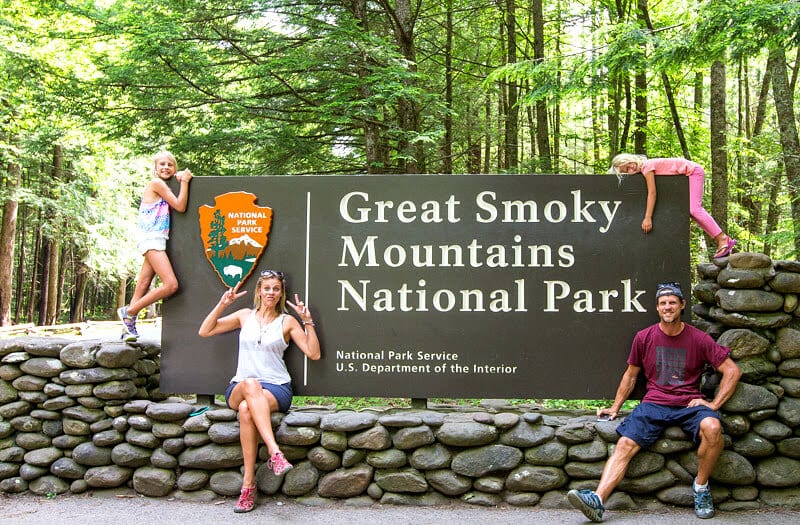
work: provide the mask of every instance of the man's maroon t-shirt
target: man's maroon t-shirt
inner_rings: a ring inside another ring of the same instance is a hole
[[[663,405],[686,407],[691,399],[703,398],[700,388],[700,380],[705,364],[709,362],[716,370],[730,354],[730,350],[718,344],[706,333],[686,323],[682,332],[676,336],[668,336],[655,324],[636,333],[627,363],[642,368],[647,379],[647,391],[642,401]]]

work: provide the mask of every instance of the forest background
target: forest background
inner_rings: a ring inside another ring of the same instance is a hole
[[[775,258],[796,258],[800,250],[800,146],[797,129],[797,79],[800,68],[800,2],[780,0],[318,0],[227,0],[0,0],[0,200],[3,206],[0,234],[0,326],[27,323],[45,325],[111,318],[132,288],[141,260],[134,247],[136,210],[156,152],[167,148],[197,176],[467,173],[604,174],[616,152],[691,158],[707,168],[706,205],[723,228],[740,241],[739,249],[761,251]],[[709,242],[698,228],[692,228],[692,261],[708,260]]]

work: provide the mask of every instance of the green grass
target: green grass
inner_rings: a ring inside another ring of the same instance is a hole
[[[339,410],[360,410],[370,408],[412,408],[412,398],[356,397],[318,396],[294,396],[292,406],[298,408],[322,407]],[[611,406],[612,400],[574,400],[552,399],[506,399],[505,402],[510,405],[543,410],[571,410],[590,411]],[[428,406],[441,406],[451,405],[457,407],[480,407],[483,400],[470,398],[427,398]],[[639,402],[631,399],[623,404],[622,411],[631,411]],[[214,399],[217,405],[225,406],[224,396],[216,395]]]
[[[356,410],[373,407],[408,408],[412,407],[412,400],[408,398],[353,397],[299,396],[294,396],[292,406],[299,407],[323,406],[339,409],[351,409]],[[511,405],[522,405],[539,407],[544,410],[592,410],[611,406],[612,400],[573,400],[551,399],[509,399],[505,402]],[[464,399],[428,398],[428,405],[449,405],[467,407],[479,407],[483,399]],[[639,401],[627,401],[623,406],[623,410],[630,410],[637,405]]]

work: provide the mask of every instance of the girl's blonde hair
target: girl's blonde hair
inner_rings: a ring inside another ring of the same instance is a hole
[[[253,303],[256,311],[260,310],[261,303],[261,299],[259,291],[262,282],[268,279],[276,279],[280,281],[282,288],[281,295],[276,306],[276,313],[280,314],[286,312],[286,285],[285,276],[283,272],[272,270],[264,270],[260,275],[256,285]]]
[[[176,159],[172,153],[166,150],[162,150],[157,153],[153,158],[153,169],[154,175],[156,172],[156,162],[161,158],[166,157],[172,162],[175,167],[176,173],[178,168]]]
[[[636,163],[640,170],[647,158],[645,155],[622,153],[617,155],[612,159],[610,168],[607,173],[616,175],[620,184],[622,183],[627,174],[620,172],[619,167],[625,164],[632,163]]]

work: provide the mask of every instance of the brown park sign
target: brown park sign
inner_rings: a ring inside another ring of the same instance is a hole
[[[690,284],[689,258],[688,189],[686,177],[660,177],[653,232],[645,236],[640,228],[645,202],[643,178],[634,176],[620,186],[612,175],[424,175],[416,176],[335,176],[195,177],[186,214],[174,214],[168,250],[182,288],[163,304],[161,390],[170,393],[221,393],[235,370],[237,333],[204,339],[197,336],[198,326],[226,289],[258,270],[284,270],[290,294],[298,293],[311,306],[322,345],[322,360],[308,362],[295,347],[285,353],[296,394],[399,397],[518,398],[562,398],[589,399],[613,397],[635,331],[656,321],[654,291],[656,283],[667,280]],[[249,293],[229,310],[251,306],[255,279],[241,285]]]

